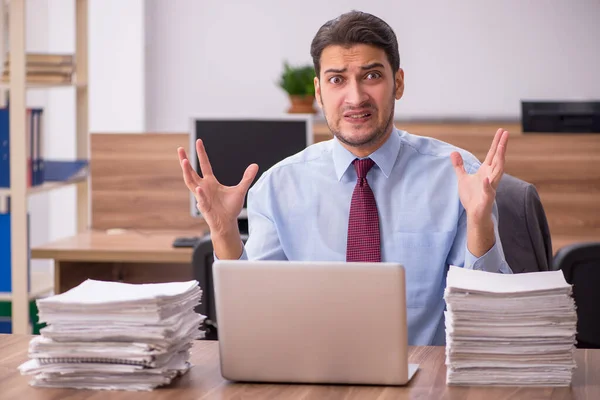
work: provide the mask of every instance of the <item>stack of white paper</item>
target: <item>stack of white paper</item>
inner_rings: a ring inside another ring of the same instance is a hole
[[[29,360],[19,367],[22,374],[33,375],[30,385],[42,387],[62,387],[95,389],[151,390],[158,386],[169,384],[173,378],[186,372],[190,368],[189,351],[193,340],[204,337],[204,332],[201,328],[205,316],[196,313],[194,309],[200,302],[202,292],[197,281],[151,284],[130,284],[87,280],[80,285],[62,294],[38,300],[39,318],[48,325],[40,331],[41,335],[32,339],[29,346]]]
[[[562,271],[552,271],[509,275],[472,270],[451,266],[447,279],[447,285],[444,296],[447,304],[446,319],[446,349],[447,383],[453,385],[570,386],[575,365],[574,354],[577,318],[574,301],[571,296],[572,288],[565,280]]]

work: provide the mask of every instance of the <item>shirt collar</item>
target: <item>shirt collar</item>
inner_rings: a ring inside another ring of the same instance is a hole
[[[392,132],[387,141],[374,152],[369,155],[369,156],[381,170],[386,178],[388,178],[395,163],[401,144],[400,132],[394,127]],[[356,156],[342,146],[336,137],[334,137],[333,144],[333,150],[332,154],[335,171],[339,182]]]

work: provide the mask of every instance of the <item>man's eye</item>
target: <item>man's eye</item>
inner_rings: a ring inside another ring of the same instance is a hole
[[[377,72],[371,72],[365,77],[370,80],[375,79],[377,79],[381,77],[381,74]]]
[[[329,77],[329,82],[333,84],[340,84],[342,82],[342,78],[338,76],[334,76],[330,78]]]

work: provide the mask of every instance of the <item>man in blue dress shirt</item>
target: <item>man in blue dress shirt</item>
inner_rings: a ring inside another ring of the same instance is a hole
[[[498,231],[495,190],[503,173],[508,132],[498,129],[485,160],[481,163],[470,153],[435,139],[413,135],[394,127],[394,103],[402,97],[404,89],[404,72],[400,67],[397,39],[392,29],[382,20],[370,14],[354,11],[323,24],[314,38],[311,49],[316,75],[314,82],[318,103],[334,136],[332,140],[315,144],[301,152],[282,161],[264,173],[248,192],[258,170],[257,164],[250,165],[237,186],[227,187],[220,184],[212,172],[206,151],[201,140],[196,143],[202,178],[193,170],[183,148],[178,150],[185,183],[197,200],[197,206],[210,228],[215,255],[219,259],[312,260],[348,261],[350,233],[356,242],[376,246],[378,261],[403,263],[406,271],[409,345],[444,345],[443,293],[448,266],[453,265],[501,273],[512,273],[504,258]],[[349,220],[356,190],[360,181],[373,201],[375,222],[369,221],[363,212],[359,223],[378,224],[376,241],[354,237],[361,234],[349,228],[357,224]],[[247,192],[248,197],[249,239],[245,245],[241,242],[237,219]],[[354,160],[372,160],[364,178],[358,177]]]

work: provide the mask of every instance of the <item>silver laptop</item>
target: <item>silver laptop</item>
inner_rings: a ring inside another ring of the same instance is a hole
[[[222,377],[231,381],[387,385],[405,385],[411,378],[419,366],[408,363],[405,281],[404,267],[400,264],[388,263],[301,262],[277,261],[230,261],[218,260],[213,265],[213,278],[217,317]]]

